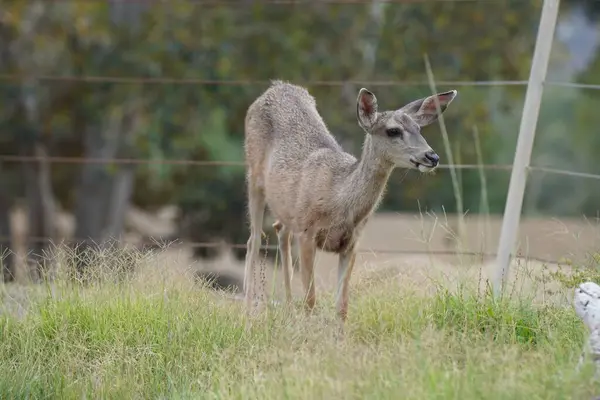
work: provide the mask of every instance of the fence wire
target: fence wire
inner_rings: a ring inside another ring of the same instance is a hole
[[[502,2],[506,0],[374,0],[277,0],[239,0],[235,1],[227,0],[179,0],[175,1],[159,0],[63,0],[49,0],[50,3],[65,3],[69,2],[80,3],[95,3],[100,2],[105,3],[122,5],[123,3],[139,5],[160,5],[171,6],[176,2],[191,4],[201,6],[224,6],[228,7],[253,6],[258,4],[281,5],[287,6],[304,5],[361,5],[377,3],[386,4],[414,4],[437,3],[487,3]]]
[[[240,161],[228,161],[222,160],[218,161],[202,160],[166,159],[148,159],[126,158],[96,158],[74,157],[46,156],[28,156],[3,154],[5,155],[0,155],[0,162],[14,163],[29,162],[43,162],[59,164],[87,164],[140,165],[171,165],[212,167],[225,166],[233,166],[244,167],[246,162]],[[439,164],[438,169],[450,169],[475,170],[479,169],[490,170],[510,171],[512,168],[512,164],[457,164],[455,165]],[[533,171],[590,179],[600,179],[600,175],[582,172],[535,166],[529,166],[528,170]]]
[[[431,249],[423,250],[413,249],[415,250],[375,248],[359,248],[355,251],[359,254],[411,255],[463,256],[479,257],[482,259],[496,257],[497,253],[493,252],[454,250]],[[126,243],[133,244],[140,248],[171,246],[183,245],[189,248],[219,248],[224,246],[228,248],[237,249],[247,249],[247,244],[224,244],[221,242],[192,242],[179,239],[174,240],[166,239],[153,238],[153,240],[145,240],[140,243],[124,240],[119,240],[120,243]],[[65,244],[68,245],[76,245],[82,243],[91,243],[87,240],[74,238],[57,240],[47,237],[28,237],[27,240],[32,243],[47,243],[55,245]],[[518,254],[515,258],[530,260],[550,264],[559,264],[563,261],[534,256]],[[263,245],[259,246],[261,250],[278,251],[278,245]],[[6,237],[0,237],[0,244],[10,242],[11,238]],[[105,242],[111,242],[110,239]]]
[[[0,74],[0,81],[13,82],[29,81],[34,80],[45,82],[77,82],[88,83],[137,84],[173,85],[185,85],[189,84],[211,86],[265,86],[270,84],[272,80],[220,80],[196,78],[154,77],[146,77],[132,76],[128,77],[118,76],[72,75],[39,75],[9,74]],[[407,81],[397,80],[374,81],[370,80],[294,80],[295,84],[310,86],[339,87],[349,85],[380,87],[397,87],[428,86],[428,81],[409,80]],[[518,80],[465,81],[461,80],[442,81],[435,81],[439,86],[485,86],[526,86],[528,81]]]

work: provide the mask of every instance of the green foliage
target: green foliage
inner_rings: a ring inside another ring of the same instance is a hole
[[[0,329],[4,343],[1,357],[6,365],[13,365],[15,374],[8,381],[8,375],[0,379],[0,391],[4,396],[15,397],[27,396],[72,398],[78,394],[119,396],[132,395],[165,396],[177,389],[185,389],[200,393],[210,389],[210,381],[206,379],[213,372],[213,360],[219,358],[223,350],[244,352],[244,328],[241,321],[225,310],[217,308],[200,314],[193,311],[193,305],[189,304],[182,309],[179,301],[165,301],[162,297],[130,298],[123,293],[115,293],[110,297],[99,296],[92,302],[83,295],[75,292],[63,299],[48,298],[40,304],[36,314],[19,323],[3,318]],[[99,387],[89,378],[96,373],[105,383]],[[194,373],[198,379],[181,382],[181,373],[189,377]],[[135,383],[127,379],[132,373],[143,379]],[[190,348],[181,347],[186,343],[190,344]],[[3,371],[11,375],[9,367]],[[54,367],[43,369],[43,365]]]
[[[432,314],[435,324],[438,328],[449,326],[463,334],[478,332],[494,341],[511,342],[534,345],[548,339],[546,325],[549,318],[556,318],[556,310],[536,307],[527,302],[495,298],[490,289],[481,294],[472,293],[468,291],[460,290],[458,294],[440,288],[436,295],[432,309]],[[571,313],[565,312],[562,317],[568,319],[575,327],[578,321]]]
[[[539,18],[541,1],[512,1],[399,4],[321,4],[300,10],[293,6],[255,3],[236,6],[204,6],[178,1],[168,10],[161,4],[124,4],[93,2],[7,2],[0,19],[0,41],[5,49],[0,61],[0,74],[51,76],[100,76],[125,79],[110,82],[44,81],[17,81],[0,87],[0,130],[11,134],[0,135],[3,153],[17,154],[20,138],[44,139],[55,156],[83,156],[83,133],[93,131],[101,135],[119,132],[126,117],[132,120],[127,139],[116,152],[119,156],[157,161],[177,159],[243,161],[243,121],[248,106],[266,87],[267,80],[276,78],[306,83],[331,131],[348,151],[358,155],[364,134],[356,125],[355,102],[359,85],[345,84],[338,86],[318,84],[327,81],[390,81],[391,85],[370,86],[382,108],[394,108],[429,94],[423,56],[429,56],[436,80],[522,80],[527,78]],[[242,167],[195,167],[179,165],[154,164],[137,167],[133,202],[146,209],[174,203],[184,209],[182,222],[199,212],[211,215],[206,227],[195,227],[232,242],[243,243],[244,230],[242,224],[228,224],[228,212],[238,221],[245,219]],[[520,87],[464,87],[445,118],[456,158],[469,165],[477,161],[471,132],[476,125],[481,135],[483,159],[485,163],[511,163],[525,89]],[[539,149],[566,163],[595,159],[588,136],[561,137],[568,124],[544,123],[557,115],[581,122],[576,132],[586,132],[596,116],[593,97],[576,102],[553,93],[547,94],[540,130],[548,131]],[[447,170],[426,177],[398,170],[391,179],[383,210],[454,209],[454,195]],[[533,177],[527,209],[560,213],[595,210],[597,193],[587,195],[559,180],[538,182]],[[64,207],[72,210],[79,169],[55,164],[52,172],[55,192]],[[509,175],[506,171],[487,172],[490,212],[502,212]],[[479,211],[480,193],[478,173],[462,171],[461,176],[465,208],[471,213]],[[32,92],[37,102],[37,118],[32,121],[14,99]],[[438,125],[423,129],[428,141],[446,160]],[[548,185],[571,194],[563,202],[542,195]],[[190,82],[156,83],[132,82],[129,78],[185,79]],[[422,81],[422,85],[395,85],[400,81]],[[227,226],[230,231],[215,231],[207,226]],[[12,179],[19,194],[19,179]],[[593,81],[594,65],[588,78]],[[451,89],[440,84],[438,90]],[[14,174],[14,168],[2,171]]]
[[[420,295],[410,301],[400,301],[406,294],[398,295],[394,308],[382,307],[374,297],[366,296],[368,300],[358,299],[362,311],[358,327],[354,334],[363,340],[369,342],[381,342],[384,338],[398,340],[405,336],[412,336],[414,332],[424,328],[423,324],[432,326],[437,329],[446,331],[453,336],[482,340],[488,340],[501,344],[517,344],[525,346],[543,346],[551,340],[553,333],[551,328],[559,319],[561,324],[577,333],[573,340],[583,340],[582,331],[577,330],[580,323],[576,315],[570,310],[563,310],[534,304],[533,300],[520,297],[511,299],[507,298],[496,299],[490,289],[480,293],[462,286],[454,292],[440,286],[430,300],[422,297],[423,304],[419,304]]]

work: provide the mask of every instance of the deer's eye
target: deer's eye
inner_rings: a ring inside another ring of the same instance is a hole
[[[399,128],[389,128],[391,129],[387,129],[386,132],[387,136],[391,138],[397,137],[402,138],[403,134],[403,131]]]

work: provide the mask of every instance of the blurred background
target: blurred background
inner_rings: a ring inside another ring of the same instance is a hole
[[[241,274],[248,232],[243,157],[243,128],[246,109],[268,86],[270,79],[282,79],[306,86],[316,98],[319,109],[332,132],[348,152],[358,155],[364,137],[355,117],[357,91],[365,86],[376,94],[381,108],[396,108],[431,93],[424,60],[429,57],[438,91],[457,89],[460,95],[444,115],[450,146],[448,153],[438,124],[425,128],[424,135],[447,166],[431,176],[396,169],[378,213],[369,224],[360,248],[365,257],[445,257],[451,264],[457,257],[457,242],[461,251],[484,260],[491,259],[496,248],[542,4],[541,0],[252,1],[148,0],[3,0],[0,7],[0,238],[5,282],[27,276],[39,263],[47,246],[64,240],[77,245],[103,246],[109,240],[140,247],[175,240],[174,247],[201,270],[227,268]],[[562,0],[541,111],[526,193],[519,245],[520,254],[553,262],[565,257],[583,260],[593,253],[598,241],[597,224],[600,189],[597,178],[555,173],[554,169],[600,174],[597,153],[600,149],[600,97],[599,0]],[[274,261],[276,240],[267,217],[265,228],[268,238],[264,256]],[[454,183],[448,164],[457,164]]]

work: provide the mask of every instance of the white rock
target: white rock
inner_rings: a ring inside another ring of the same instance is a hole
[[[579,285],[574,292],[574,307],[577,314],[582,320],[590,333],[587,343],[583,351],[578,364],[578,370],[583,363],[586,351],[588,352],[596,366],[596,374],[600,377],[600,286],[593,282],[586,282]]]

